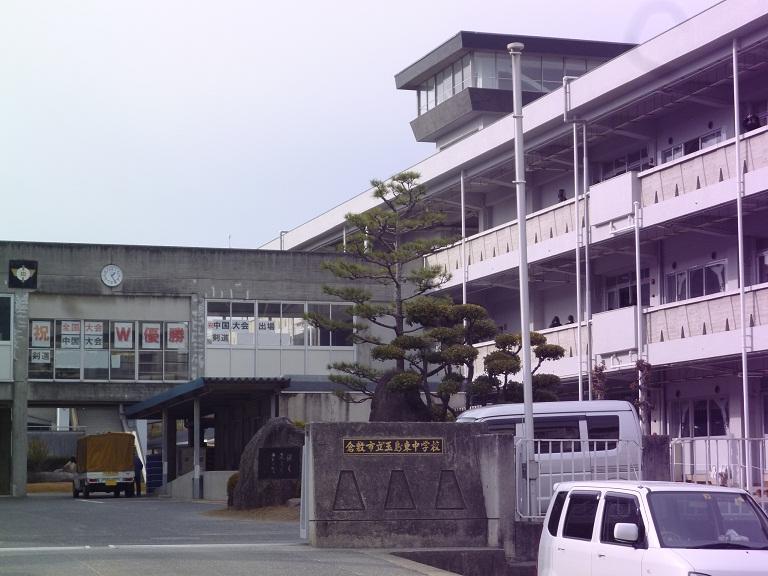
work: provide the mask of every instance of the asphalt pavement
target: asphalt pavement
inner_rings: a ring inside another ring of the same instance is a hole
[[[205,512],[225,508],[224,503],[174,500],[163,498],[106,498],[75,499],[65,494],[42,494],[20,499],[0,498],[0,576],[135,576],[139,575],[218,576],[411,576],[421,575],[438,576],[453,574],[432,567],[395,557],[382,550],[356,549],[320,549],[312,547],[299,537],[298,522],[277,522],[209,515]]]

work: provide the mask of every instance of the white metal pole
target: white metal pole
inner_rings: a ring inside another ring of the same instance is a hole
[[[732,48],[733,86],[735,149],[737,174],[736,179],[736,201],[737,209],[739,282],[741,338],[741,359],[744,431],[746,463],[747,472],[746,476],[747,488],[751,493],[752,482],[751,455],[747,440],[750,436],[749,389],[748,372],[746,311],[745,294],[745,272],[743,213],[744,175],[741,153],[740,102],[738,72],[738,40],[734,38]]]
[[[526,223],[525,152],[523,137],[521,54],[525,44],[519,43],[510,43],[507,47],[512,59],[513,93],[513,115],[515,126],[515,174],[518,235],[521,334],[521,370],[523,382],[525,450],[525,480],[527,484],[527,504],[526,509],[529,514],[539,512],[538,488],[537,484],[538,470],[534,455],[533,396],[532,386],[529,305],[527,241]]]
[[[461,248],[462,270],[462,304],[467,304],[467,274],[466,249],[466,229],[465,206],[465,173],[463,169],[460,173],[460,193],[461,215]]]
[[[592,401],[592,369],[593,365],[591,321],[592,319],[591,296],[591,282],[590,253],[589,249],[591,232],[589,215],[590,209],[588,170],[587,127],[586,122],[582,122],[582,173],[583,177],[582,184],[582,195],[584,199],[585,229],[584,234],[585,278],[585,293],[587,340],[587,362],[588,390],[588,399]]]
[[[533,421],[530,331],[529,310],[528,271],[526,221],[526,191],[523,130],[521,75],[521,53],[524,48],[524,43],[509,43],[507,47],[512,59],[513,87],[513,115],[515,122],[515,175],[518,230],[519,276],[521,328],[521,369],[523,380],[524,412],[524,423],[525,437],[528,444],[528,465],[533,464]]]
[[[637,361],[641,360],[643,355],[643,315],[641,301],[641,269],[640,246],[640,234],[641,220],[640,203],[636,200],[633,204],[634,210],[635,270],[636,278],[636,330],[637,352]],[[651,432],[646,428],[648,410],[647,401],[647,394],[643,387],[642,372],[639,368],[637,372],[638,382],[638,397],[640,405],[639,412],[640,412],[643,427],[643,434],[647,435]],[[647,418],[642,418],[644,414]]]
[[[582,231],[580,211],[579,171],[578,138],[578,124],[574,121],[572,125],[573,133],[573,157],[574,177],[575,221],[576,240],[575,253],[576,281],[576,299],[577,341],[576,345],[577,349],[578,365],[578,400],[582,402],[584,398],[583,389],[583,362],[582,339],[582,323],[583,319],[582,310],[581,277],[581,239]]]

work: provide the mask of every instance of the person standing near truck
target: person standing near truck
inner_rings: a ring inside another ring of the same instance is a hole
[[[134,453],[133,464],[134,462],[134,474],[135,492],[136,496],[141,496],[141,488],[142,478],[143,464],[138,454]]]

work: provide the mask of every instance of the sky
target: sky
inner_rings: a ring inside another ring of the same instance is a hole
[[[385,0],[315,0],[270,2],[238,0],[1,0],[0,15],[0,240],[248,248],[254,248],[368,189],[371,178],[384,179],[434,154],[434,144],[415,142],[409,123],[416,115],[416,94],[396,89],[393,76],[461,30],[641,43],[718,2],[714,0],[660,0],[609,2],[602,0]]]

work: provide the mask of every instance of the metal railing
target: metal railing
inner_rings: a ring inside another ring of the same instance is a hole
[[[699,438],[676,438],[670,444],[671,456],[670,460],[672,480],[676,481],[736,487],[750,490],[753,496],[766,501],[765,491],[768,484],[768,438],[741,438],[701,437]]]
[[[540,439],[528,440],[518,437],[515,441],[517,512],[521,518],[544,518],[556,484],[561,482],[595,480],[609,481],[614,480],[641,480],[641,447],[637,442],[617,439]],[[526,461],[529,449],[533,450],[534,466],[529,467]]]

